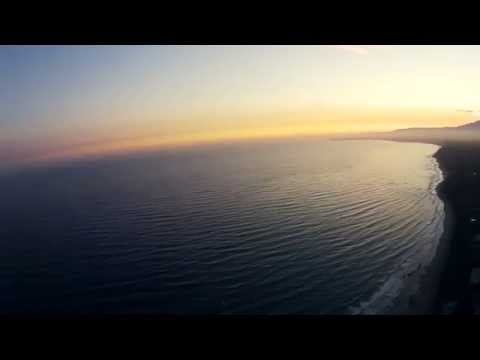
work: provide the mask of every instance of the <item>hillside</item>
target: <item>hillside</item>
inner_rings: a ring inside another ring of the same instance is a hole
[[[438,144],[472,142],[480,141],[480,121],[476,121],[471,123],[466,124],[456,127],[446,127],[414,128],[400,129],[389,132],[368,133],[345,136],[340,137],[343,139],[378,139],[402,141],[415,142],[424,142]]]

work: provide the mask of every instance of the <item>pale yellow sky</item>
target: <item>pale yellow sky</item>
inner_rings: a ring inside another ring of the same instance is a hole
[[[24,158],[57,158],[168,145],[235,139],[297,135],[325,134],[342,132],[381,131],[405,127],[452,126],[475,120],[478,112],[461,112],[457,109],[480,111],[480,46],[394,46],[338,45],[334,46],[110,46],[20,47],[0,46],[0,73],[3,86],[0,90],[0,148],[14,147],[12,152]]]

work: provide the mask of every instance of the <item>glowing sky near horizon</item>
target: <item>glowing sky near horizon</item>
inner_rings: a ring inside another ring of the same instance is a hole
[[[383,130],[416,126],[449,126],[476,120],[480,106],[480,46],[378,46],[338,45],[334,46],[0,46],[0,161],[5,164],[38,159],[62,158],[167,145],[177,145],[228,139]]]

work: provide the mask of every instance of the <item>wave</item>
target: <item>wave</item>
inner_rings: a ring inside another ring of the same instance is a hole
[[[445,214],[443,203],[438,196],[436,189],[439,183],[443,182],[443,174],[435,158],[431,156],[431,177],[427,191],[435,200],[435,210],[432,216],[432,220],[426,225],[432,227],[432,241],[420,251],[413,249],[411,253],[405,256],[403,260],[400,264],[387,279],[369,299],[355,306],[350,307],[350,314],[357,315],[384,314],[389,312],[398,307],[396,300],[405,292],[416,292],[420,285],[420,279],[423,277],[426,267],[433,261],[439,241],[444,231],[443,227]]]

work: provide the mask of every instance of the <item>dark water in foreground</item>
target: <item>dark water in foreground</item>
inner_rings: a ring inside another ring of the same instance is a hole
[[[0,312],[149,313],[244,313],[251,314],[304,313],[308,314],[347,313],[362,307],[382,313],[403,288],[401,273],[429,262],[442,231],[443,205],[433,190],[442,177],[431,156],[438,147],[431,145],[368,141],[335,142],[306,140],[261,144],[228,145],[78,163],[68,166],[25,172],[0,178]]]

